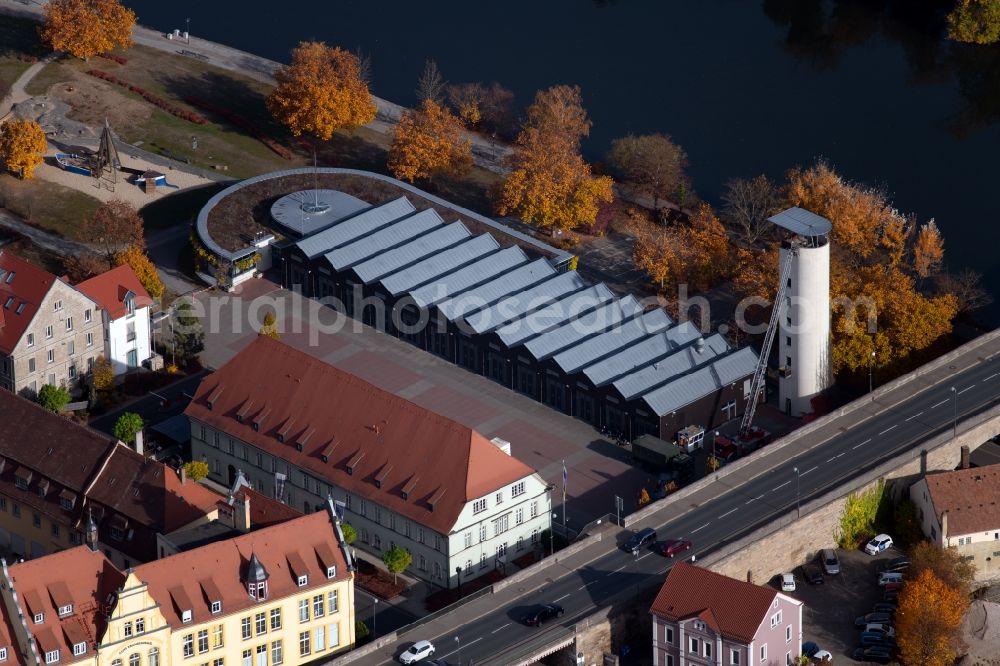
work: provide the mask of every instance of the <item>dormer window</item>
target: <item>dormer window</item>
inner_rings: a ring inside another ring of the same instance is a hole
[[[278,433],[277,438],[277,439],[279,442],[280,443],[284,443],[285,440],[284,435],[283,433]]]
[[[252,582],[248,584],[248,590],[250,597],[258,601],[262,601],[267,599],[267,591],[266,582],[262,582],[254,583]]]
[[[58,613],[59,617],[64,617],[73,613],[73,608],[72,603],[67,605],[61,606],[58,609]]]
[[[237,414],[236,417],[236,418],[239,423],[243,423],[243,417],[241,414]]]
[[[252,424],[252,429],[256,432],[260,431],[259,430],[259,422],[255,421]]]
[[[59,662],[60,656],[60,650],[53,650],[45,653],[45,660],[46,664],[50,664]]]
[[[308,575],[300,575],[297,579],[297,583],[299,587],[304,587],[308,585]]]
[[[217,614],[221,613],[222,609],[222,601],[211,601],[211,614]]]
[[[404,490],[404,491],[401,492],[402,499],[407,500],[408,500],[408,492]]]
[[[86,642],[81,642],[73,645],[73,655],[77,656],[85,654],[87,650],[87,646]]]
[[[35,624],[40,624],[44,622],[44,613],[37,613],[33,615],[33,620]]]
[[[183,610],[181,615],[182,623],[190,623],[192,620],[192,612],[189,608],[185,610]]]
[[[330,566],[328,567],[327,568],[327,577],[328,579],[332,579],[336,577],[336,566]]]
[[[126,295],[124,303],[126,311],[128,315],[133,315],[135,312],[134,296],[130,292]]]
[[[353,475],[354,468],[350,465],[349,464],[346,468],[346,470],[349,475]]]
[[[382,484],[381,480],[376,478],[375,483],[376,488],[381,488]]]

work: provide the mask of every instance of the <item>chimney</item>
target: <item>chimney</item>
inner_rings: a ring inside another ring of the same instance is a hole
[[[747,570],[746,578],[746,582],[753,584],[753,574],[752,570]]]
[[[511,455],[511,443],[498,437],[495,437],[489,441],[496,446],[496,447],[505,453],[509,456]]]
[[[941,540],[940,545],[943,547],[947,547],[948,539],[948,511],[942,512],[940,521],[941,525]]]
[[[970,451],[968,445],[962,445],[960,451],[960,469],[969,469],[970,465]]]
[[[180,469],[179,470],[179,475],[180,481],[182,485],[186,484],[186,469],[184,465],[181,465]]]
[[[143,433],[141,429],[135,434],[135,450],[139,455],[144,455],[144,448]]]
[[[96,552],[97,548],[98,534],[98,530],[95,522],[94,522],[91,510],[88,508],[87,522],[85,529],[85,538],[87,545],[90,549],[92,551]]]
[[[251,530],[250,510],[250,498],[245,492],[243,497],[235,499],[233,504],[234,516],[234,528],[245,534]]]

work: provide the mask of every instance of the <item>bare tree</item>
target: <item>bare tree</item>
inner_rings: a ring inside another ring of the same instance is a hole
[[[443,105],[446,82],[441,74],[436,63],[433,59],[428,59],[425,64],[425,68],[418,82],[418,86],[415,92],[417,97],[421,101],[433,101],[439,105]]]
[[[370,91],[373,89],[372,78],[372,62],[370,53],[363,51],[361,47],[357,47],[354,52],[358,62],[358,78],[365,83]]]
[[[725,191],[722,196],[723,203],[722,216],[727,223],[741,231],[746,241],[753,244],[769,232],[767,220],[781,209],[782,203],[778,188],[763,174],[750,179],[735,178],[727,182]]]
[[[983,288],[981,283],[982,277],[980,273],[970,269],[966,269],[956,274],[942,273],[937,276],[937,287],[940,292],[953,294],[957,299],[959,312],[966,313],[985,307],[993,302],[992,296]]]
[[[621,174],[625,180],[633,184],[643,193],[653,197],[653,207],[658,209],[660,199],[666,199],[674,195],[683,179],[683,174],[687,161],[686,153],[665,134],[653,134],[642,136],[632,135],[614,140],[607,159]]]
[[[514,92],[493,81],[484,91],[480,109],[482,126],[492,132],[511,137],[516,133],[513,110]]]
[[[459,116],[467,126],[473,126],[478,124],[482,117],[482,109],[485,93],[483,86],[477,82],[471,83],[453,84],[447,85],[446,90],[449,102]]]

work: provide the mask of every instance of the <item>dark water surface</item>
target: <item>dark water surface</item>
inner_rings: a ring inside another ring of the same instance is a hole
[[[935,217],[947,241],[946,261],[953,270],[969,266],[983,273],[989,292],[1000,296],[1000,235],[997,199],[1000,195],[1000,47],[966,47],[941,39],[941,0],[754,0],[517,0],[474,2],[452,0],[204,1],[126,0],[144,24],[164,30],[183,27],[190,16],[191,33],[283,62],[299,40],[316,39],[371,54],[375,94],[408,105],[426,58],[434,58],[448,81],[497,81],[515,92],[518,105],[528,104],[535,90],[559,83],[580,84],[594,127],[584,151],[591,160],[601,159],[613,138],[630,133],[666,132],[688,151],[695,190],[714,203],[728,178],[766,173],[778,179],[788,167],[824,156],[847,178],[886,188],[901,211],[915,213],[921,221]]]

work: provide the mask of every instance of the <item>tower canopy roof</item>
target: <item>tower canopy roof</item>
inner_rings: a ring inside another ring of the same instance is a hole
[[[830,220],[798,207],[791,207],[767,219],[778,226],[798,235],[811,237],[824,236],[830,233],[832,226]]]
[[[269,578],[269,574],[254,552],[251,555],[248,565],[246,576],[246,583],[259,583],[264,582]]]

